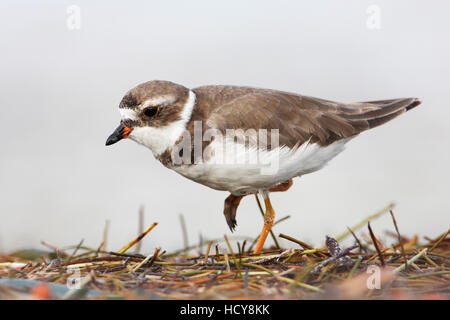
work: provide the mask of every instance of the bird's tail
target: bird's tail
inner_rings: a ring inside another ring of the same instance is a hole
[[[370,128],[373,128],[383,124],[395,118],[403,113],[412,109],[421,104],[420,100],[416,98],[401,98],[397,99],[376,101],[365,102],[364,104],[368,104],[374,107],[374,109],[363,113],[359,115],[355,115],[355,119],[359,116],[362,119],[366,120]]]
[[[348,114],[344,117],[355,127],[359,127],[360,131],[362,131],[376,127],[385,123],[395,118],[403,113],[412,109],[419,105],[422,102],[416,98],[402,98],[398,99],[386,100],[363,102],[354,104],[352,105],[356,107],[361,111],[357,113]]]

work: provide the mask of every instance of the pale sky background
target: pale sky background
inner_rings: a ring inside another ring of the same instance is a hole
[[[413,96],[423,99],[421,106],[383,126],[364,133],[349,143],[346,150],[320,171],[295,180],[290,192],[273,194],[272,201],[278,217],[290,214],[292,218],[274,228],[276,234],[281,232],[320,246],[326,235],[335,235],[393,201],[398,204],[394,211],[402,234],[436,237],[449,228],[450,194],[449,104],[450,42],[450,1],[434,1],[208,1],[39,1],[2,0],[0,4],[0,111],[2,137],[0,151],[0,252],[29,247],[41,248],[40,239],[60,246],[75,244],[84,238],[86,244],[96,248],[100,243],[106,218],[110,220],[108,249],[117,250],[136,236],[139,206],[144,204],[146,225],[156,221],[160,223],[143,242],[143,252],[152,252],[157,245],[167,250],[181,248],[183,241],[178,216],[183,213],[187,223],[191,244],[197,241],[200,233],[206,238],[217,238],[230,233],[223,216],[223,201],[228,194],[192,182],[163,167],[148,150],[128,140],[107,148],[104,141],[119,122],[118,104],[126,91],[140,82],[156,79],[170,80],[192,88],[207,84],[232,84],[278,89],[343,102],[364,101]],[[247,197],[238,210],[236,235],[256,237],[262,226],[262,220],[253,197]],[[67,7],[77,5],[81,10],[81,29],[72,31],[67,26]],[[367,29],[367,7],[377,4],[381,11],[381,29]],[[385,230],[394,230],[390,217],[386,216],[373,222],[373,230],[381,236]]]

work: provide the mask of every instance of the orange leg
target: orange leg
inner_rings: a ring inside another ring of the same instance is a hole
[[[267,237],[273,225],[275,217],[275,213],[272,207],[269,197],[268,193],[264,194],[263,194],[266,210],[264,217],[264,224],[263,228],[253,252],[254,255],[260,254],[261,251],[263,247]]]
[[[255,254],[259,254],[263,247],[269,233],[273,225],[275,217],[275,213],[271,204],[269,197],[269,193],[263,194],[266,210],[264,217],[264,226],[257,243],[253,253]],[[274,187],[269,190],[271,192],[283,192],[288,190],[293,184],[293,180],[289,178],[289,180]]]

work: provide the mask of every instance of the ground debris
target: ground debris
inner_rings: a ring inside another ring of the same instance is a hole
[[[0,255],[0,299],[104,299],[108,298],[125,299],[450,299],[450,246],[449,231],[444,232],[438,237],[419,244],[418,237],[409,238],[399,234],[397,225],[398,242],[389,247],[383,245],[385,239],[376,238],[371,229],[371,237],[363,234],[355,245],[342,249],[340,243],[346,235],[338,237],[326,237],[326,248],[318,248],[287,235],[279,236],[293,244],[292,248],[268,248],[258,255],[254,255],[244,250],[247,242],[229,238],[212,240],[202,239],[201,244],[189,247],[186,241],[185,248],[173,253],[167,253],[159,247],[145,255],[127,252],[157,225],[153,223],[145,232],[118,251],[107,251],[104,244],[95,248],[84,246],[82,241],[76,245],[61,249],[45,243],[49,251],[27,250]],[[353,252],[357,248],[362,246],[365,251]],[[352,227],[351,235],[355,236],[356,227]]]

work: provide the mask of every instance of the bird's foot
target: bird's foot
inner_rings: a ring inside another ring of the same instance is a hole
[[[237,225],[236,216],[237,209],[241,200],[243,196],[235,196],[231,194],[231,195],[226,198],[224,206],[224,213],[227,223],[229,227],[232,232],[234,231]]]

